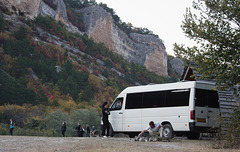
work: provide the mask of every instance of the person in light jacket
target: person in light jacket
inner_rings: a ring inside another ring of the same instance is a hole
[[[143,133],[148,131],[151,137],[152,136],[156,136],[154,137],[159,136],[161,139],[162,137],[162,125],[159,123],[155,123],[152,121],[150,121],[149,124],[150,125],[137,136],[140,137]]]

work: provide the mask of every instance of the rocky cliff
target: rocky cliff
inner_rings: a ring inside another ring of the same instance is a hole
[[[143,35],[135,33],[128,35],[124,32],[115,24],[113,19],[110,13],[106,12],[104,9],[97,5],[95,5],[79,10],[83,15],[83,19],[85,24],[86,34],[90,37],[97,42],[102,42],[112,50],[130,61],[133,61],[145,66],[147,69],[156,73],[159,75],[168,76],[167,69],[167,54],[164,45],[160,39],[150,35]]]
[[[8,10],[12,15],[13,16],[25,16],[31,19],[33,19],[39,15],[48,16],[52,17],[59,21],[60,21],[66,25],[69,31],[76,32],[77,32],[81,34],[83,33],[79,31],[77,27],[73,26],[71,22],[68,21],[66,6],[63,0],[54,0],[54,4],[57,6],[56,10],[55,10],[46,4],[41,0],[1,0],[0,3],[0,9],[3,10]]]
[[[106,11],[101,7],[97,5],[93,5],[79,10],[78,11],[82,13],[86,31],[84,32],[95,41],[98,42],[102,42],[110,49],[119,54],[129,61],[135,62],[145,66],[149,70],[158,74],[159,75],[168,76],[167,69],[167,54],[164,45],[160,39],[150,35],[143,35],[135,33],[130,33],[129,35],[124,32],[115,24],[111,14]],[[32,19],[39,15],[50,16],[60,21],[65,24],[70,31],[79,33],[83,34],[85,33],[81,32],[68,20],[67,15],[66,6],[62,0],[54,0],[53,2],[57,7],[55,10],[46,4],[41,0],[0,0],[0,9],[7,9],[14,16],[22,15]]]

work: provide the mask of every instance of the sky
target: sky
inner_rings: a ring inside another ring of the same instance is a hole
[[[197,44],[193,41],[186,37],[181,28],[182,22],[184,19],[184,15],[186,12],[186,8],[191,8],[193,11],[192,4],[192,0],[145,0],[147,1],[139,0],[96,0],[97,4],[101,2],[108,5],[107,6],[113,9],[123,22],[130,23],[135,27],[146,28],[154,32],[153,33],[158,35],[160,39],[162,39],[166,48],[167,53],[174,56],[173,47],[174,43],[180,44],[184,44],[187,46],[192,46]]]

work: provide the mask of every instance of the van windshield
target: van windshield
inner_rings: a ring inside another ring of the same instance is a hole
[[[196,89],[195,100],[195,106],[203,107],[218,108],[219,108],[219,103],[218,92],[216,91],[210,90]]]
[[[123,99],[124,98],[117,98],[113,104],[110,109],[111,111],[114,110],[121,110],[122,109]]]

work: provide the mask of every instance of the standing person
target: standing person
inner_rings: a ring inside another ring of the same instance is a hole
[[[64,123],[63,121],[61,129],[63,137],[65,137],[65,133],[67,128],[66,125],[65,121]]]
[[[80,136],[78,137],[83,137],[85,131],[83,127],[81,125],[80,130]]]
[[[106,138],[107,136],[108,138],[109,134],[110,124],[108,119],[108,115],[110,115],[109,108],[108,107],[108,103],[106,102],[104,102],[102,106],[102,119],[103,123],[102,132],[102,136]],[[106,129],[107,131],[107,135],[105,135]]]
[[[86,128],[87,132],[86,133],[86,137],[90,137],[90,128],[87,123]]]
[[[150,121],[149,124],[150,125],[137,136],[140,137],[143,133],[148,131],[150,135],[150,136],[155,137],[160,136],[161,139],[162,137],[162,125],[159,123],[155,123],[152,121]]]
[[[94,135],[95,137],[95,130],[94,126],[92,126],[91,133],[92,138]]]
[[[78,126],[77,124],[76,128],[78,135],[79,138],[81,134],[81,133],[80,129],[81,131],[81,126],[79,122],[78,121]]]
[[[13,131],[15,124],[13,121],[12,117],[10,120],[10,132],[9,130],[10,135],[13,135]]]

